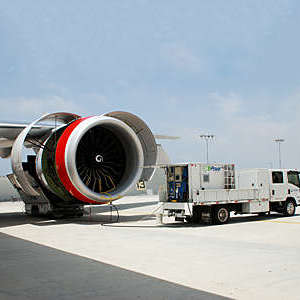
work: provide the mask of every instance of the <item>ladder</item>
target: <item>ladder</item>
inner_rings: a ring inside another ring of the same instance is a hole
[[[227,164],[225,165],[224,166],[224,188],[227,189],[235,189],[235,168],[234,164]]]

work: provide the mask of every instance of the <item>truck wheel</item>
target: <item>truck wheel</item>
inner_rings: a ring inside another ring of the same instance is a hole
[[[285,216],[293,216],[295,213],[296,208],[295,204],[293,200],[287,200],[285,203],[284,209],[283,212]]]
[[[223,207],[219,207],[215,208],[213,220],[214,224],[224,224],[229,222],[230,217],[230,213],[229,209],[225,206],[221,206]]]

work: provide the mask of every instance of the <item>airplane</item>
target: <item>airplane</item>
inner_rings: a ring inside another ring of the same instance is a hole
[[[135,114],[122,111],[115,111],[96,116],[83,117],[73,113],[61,112],[46,114],[29,124],[23,123],[0,123],[0,158],[11,158],[12,173],[6,176],[17,190],[25,204],[25,212],[34,216],[43,215],[50,215],[54,217],[82,216],[84,205],[108,204],[124,196],[137,184],[140,188],[145,187],[145,183],[150,180],[155,170],[154,166],[158,163],[158,151],[163,151],[161,147],[157,145],[155,139],[174,139],[179,138],[162,135],[155,136],[145,122]],[[34,155],[27,155],[27,161],[23,161],[24,153],[24,148],[33,149]]]

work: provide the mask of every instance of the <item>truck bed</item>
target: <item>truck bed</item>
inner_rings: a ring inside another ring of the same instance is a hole
[[[229,189],[207,190],[193,191],[193,197],[192,202],[197,205],[207,205],[227,203],[240,203],[252,201],[263,201],[266,199],[261,199],[259,194],[259,189]]]

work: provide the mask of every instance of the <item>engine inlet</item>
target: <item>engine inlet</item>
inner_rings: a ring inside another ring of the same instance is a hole
[[[113,192],[117,187],[124,175],[126,164],[126,155],[124,147],[118,137],[110,130],[100,126],[96,126],[87,131],[79,142],[76,154],[76,167],[80,178],[85,185],[91,190],[96,193],[106,193]]]

